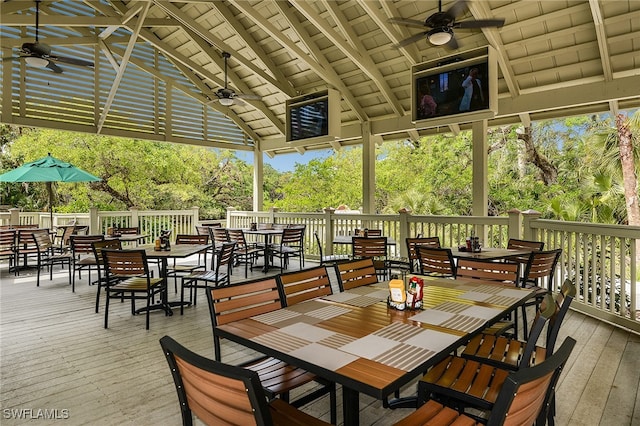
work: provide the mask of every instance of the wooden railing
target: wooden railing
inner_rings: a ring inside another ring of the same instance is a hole
[[[331,209],[316,213],[287,213],[274,210],[263,212],[236,211],[229,209],[226,220],[217,221],[230,228],[249,228],[252,223],[296,224],[305,226],[305,257],[317,260],[319,252],[313,232],[318,233],[325,254],[350,254],[350,246],[332,244],[334,235],[348,235],[356,229],[382,229],[383,235],[396,239],[397,245],[391,249],[390,256],[407,258],[406,238],[418,235],[439,237],[443,246],[457,246],[473,233],[479,237],[484,247],[505,247],[509,237],[545,241],[545,249],[563,249],[555,276],[553,291],[567,278],[572,280],[579,289],[571,308],[640,333],[640,287],[638,270],[640,266],[640,227],[543,220],[537,212],[511,211],[508,216],[494,217],[450,216],[419,216],[404,212],[393,215],[341,214]],[[189,210],[169,211],[141,211],[134,209],[122,212],[100,211],[93,209],[88,213],[54,214],[54,227],[74,222],[80,225],[89,225],[91,233],[105,233],[109,226],[139,226],[142,233],[149,235],[147,242],[151,242],[163,229],[171,229],[173,233],[194,233],[196,225],[200,224],[198,207]],[[8,213],[0,213],[0,225],[19,224],[37,224],[42,227],[51,227],[48,213],[24,213],[15,209]]]

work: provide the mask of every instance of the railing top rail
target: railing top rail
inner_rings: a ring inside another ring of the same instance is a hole
[[[579,222],[560,221],[544,219],[535,219],[530,222],[530,228],[551,230],[553,231],[574,232],[598,235],[625,238],[640,239],[640,227],[636,226],[599,224]]]

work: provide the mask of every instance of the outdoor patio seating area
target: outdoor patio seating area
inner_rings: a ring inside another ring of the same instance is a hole
[[[190,349],[208,358],[213,358],[213,340],[208,309],[203,293],[199,305],[185,308],[184,315],[165,316],[161,311],[151,312],[152,329],[145,331],[145,315],[131,316],[129,304],[112,301],[108,329],[103,328],[104,301],[101,300],[100,313],[95,313],[96,286],[89,286],[86,273],[76,284],[75,293],[71,292],[67,271],[56,268],[51,282],[46,277],[37,288],[35,269],[23,270],[18,278],[8,271],[8,264],[0,265],[0,342],[3,424],[16,425],[39,414],[64,418],[66,424],[181,424],[180,413],[176,392],[167,363],[159,344],[160,337],[168,335]],[[557,387],[557,425],[632,425],[640,421],[640,414],[635,411],[640,377],[639,336],[577,312],[570,310],[557,338],[560,343],[569,335],[578,341]],[[381,401],[361,394],[359,409],[360,425],[387,425],[406,417],[414,410],[407,408],[393,410],[384,408]],[[252,351],[223,338],[222,351],[224,362],[235,364],[252,357]],[[304,411],[325,421],[330,417],[328,400],[326,396],[302,407]],[[244,266],[234,268],[231,283],[244,281]],[[402,389],[402,397],[415,394],[417,385],[413,382]],[[331,285],[335,294],[340,291],[338,279],[329,267]],[[338,425],[342,419],[342,391],[338,385]],[[249,271],[249,279],[269,276],[258,269]],[[313,384],[294,392],[303,393],[313,391]],[[317,266],[316,262],[306,259],[306,268]],[[176,299],[173,286],[169,286],[169,298]],[[196,257],[178,262],[192,263]]]

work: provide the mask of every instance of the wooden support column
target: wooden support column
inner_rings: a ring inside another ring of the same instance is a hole
[[[472,123],[472,189],[473,193],[472,206],[472,216],[487,216],[488,212],[488,163],[487,120],[483,120]],[[484,225],[478,225],[475,231],[482,241],[486,241],[487,237]]]
[[[253,212],[262,211],[264,204],[264,195],[263,186],[264,178],[263,155],[262,151],[256,148],[253,152],[254,156],[254,164],[253,187]]]
[[[376,157],[375,152],[375,143],[371,135],[369,121],[362,124],[362,143],[363,148],[362,152],[363,157],[362,161],[363,173],[363,182],[362,186],[363,190],[363,214],[375,214],[375,161]]]

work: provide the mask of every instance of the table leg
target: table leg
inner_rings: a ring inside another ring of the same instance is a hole
[[[161,293],[161,300],[159,304],[153,305],[148,307],[144,307],[136,310],[135,313],[139,313],[144,312],[147,310],[156,310],[161,309],[165,311],[165,315],[172,316],[173,312],[171,308],[174,302],[168,302],[168,282],[167,278],[168,264],[167,258],[163,257],[160,260],[160,274],[163,278],[163,289]],[[176,302],[174,303],[180,304],[180,302]]]
[[[269,253],[270,249],[270,235],[266,234],[264,235],[265,239],[264,243],[265,243],[264,260],[263,273],[267,273],[269,269],[270,255]]]
[[[344,426],[359,425],[359,392],[345,386],[344,385],[342,389],[343,395],[343,420]]]

